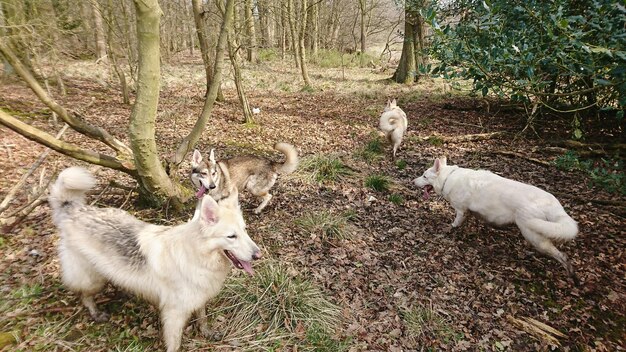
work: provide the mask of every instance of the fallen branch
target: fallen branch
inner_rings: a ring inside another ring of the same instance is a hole
[[[557,337],[563,338],[567,337],[563,333],[547,325],[532,318],[528,317],[522,317],[520,320],[510,315],[507,315],[506,319],[518,328],[534,337],[535,338],[541,341],[545,341],[553,345],[561,346],[560,342]]]
[[[495,132],[478,134],[472,134],[456,136],[452,136],[434,135],[423,137],[416,137],[418,142],[427,142],[433,140],[440,141],[444,143],[453,143],[468,142],[486,140],[494,139],[502,137],[508,133],[500,131]]]
[[[547,161],[527,156],[517,152],[500,150],[489,150],[491,151],[486,151],[487,153],[496,154],[515,157],[523,159],[540,165],[549,167],[554,166],[552,163]]]
[[[39,166],[40,166],[50,153],[51,149],[47,149],[41,153],[38,159],[34,162],[26,173],[22,175],[20,179],[9,191],[3,200],[0,204],[0,214],[6,210],[14,198],[18,190],[22,189],[27,180]],[[69,126],[65,124],[55,137],[56,139],[60,139],[63,135]]]
[[[565,152],[570,149],[576,150],[576,153],[580,156],[605,156],[611,153],[615,153],[626,154],[626,144],[622,143],[613,144],[609,145],[605,145],[596,143],[583,143],[578,141],[570,140],[563,140],[555,144],[562,148],[565,148]]]

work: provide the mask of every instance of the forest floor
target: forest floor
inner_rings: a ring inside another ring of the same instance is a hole
[[[348,350],[404,351],[417,350],[549,350],[560,345],[563,351],[613,351],[626,349],[626,196],[601,189],[584,171],[556,168],[558,154],[549,146],[571,136],[571,125],[565,120],[539,121],[524,133],[526,115],[492,101],[478,100],[458,91],[448,92],[441,81],[426,79],[414,86],[399,86],[385,81],[392,73],[363,68],[337,69],[310,68],[315,89],[302,91],[297,69],[273,62],[246,66],[245,77],[251,106],[261,108],[254,124],[243,124],[232,81],[225,84],[226,102],[218,103],[198,146],[203,152],[215,147],[218,159],[239,154],[263,154],[277,161],[281,156],[271,148],[277,140],[295,144],[303,160],[322,155],[338,157],[351,171],[335,182],[318,183],[307,179],[304,170],[279,179],[273,190],[274,197],[261,216],[251,213],[257,201],[244,193],[242,201],[249,234],[264,251],[264,260],[287,264],[296,275],[315,284],[341,311],[341,322],[332,339]],[[17,223],[5,223],[0,240],[0,332],[17,334],[17,350],[144,351],[162,347],[157,310],[145,302],[109,288],[98,299],[111,314],[110,323],[93,323],[77,298],[61,285],[56,250],[58,235],[45,204]],[[444,154],[450,164],[487,169],[506,177],[533,184],[554,194],[580,226],[579,238],[560,247],[568,256],[582,283],[576,286],[557,262],[534,252],[514,226],[497,230],[471,217],[459,230],[444,233],[454,217],[452,208],[438,196],[425,201],[411,181]],[[157,142],[163,156],[169,156],[203,109],[204,71],[196,58],[182,58],[174,65],[165,65],[157,127]],[[62,97],[52,86],[55,97],[69,108],[82,111],[87,120],[100,125],[125,142],[130,106],[122,103],[118,88],[110,85],[106,71],[92,63],[76,62],[61,66],[68,94]],[[45,149],[0,126],[0,200]],[[111,180],[133,187],[133,180],[106,169],[91,167],[102,185],[92,199],[100,206],[120,207],[149,222],[168,224],[184,222],[188,217],[171,218],[165,210],[143,209],[133,204],[135,194],[119,188],[105,187]],[[49,111],[21,81],[4,79],[0,85],[0,107],[53,134],[59,130],[49,123]],[[391,160],[387,144],[381,154],[377,150],[377,120],[388,97],[395,97],[408,116],[409,128],[396,161]],[[341,239],[303,230],[299,218],[323,213],[346,217]],[[244,350],[247,343],[210,342],[188,329],[183,339],[183,350]],[[45,161],[46,181],[55,170],[80,163],[53,152]],[[292,351],[323,348],[279,339],[259,349]],[[465,142],[446,142],[445,137],[504,131],[498,138]],[[68,130],[63,140],[106,153],[107,149]],[[12,210],[27,202],[28,192],[40,182],[37,171],[12,204]],[[366,186],[366,178],[382,174],[391,182],[388,190],[376,191]],[[548,325],[563,334],[536,329],[528,317]],[[603,138],[603,144],[625,138],[623,133]],[[187,183],[188,161],[180,170],[180,178]],[[418,137],[441,135],[424,142]]]

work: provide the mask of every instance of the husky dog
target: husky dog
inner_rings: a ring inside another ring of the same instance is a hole
[[[380,118],[379,124],[379,128],[385,133],[386,137],[393,146],[393,156],[395,159],[397,150],[401,143],[405,132],[406,132],[408,124],[407,118],[405,112],[399,107],[397,105],[396,99],[390,101],[389,99]]]
[[[83,303],[95,320],[104,321],[108,316],[98,310],[94,301],[94,295],[103,289],[107,281],[144,298],[159,307],[164,341],[168,352],[177,351],[181,343],[182,331],[193,312],[198,315],[201,332],[207,336],[209,332],[205,309],[207,301],[218,294],[232,266],[254,274],[250,261],[261,258],[260,250],[247,234],[244,221],[238,203],[236,190],[218,205],[210,196],[202,198],[199,218],[178,226],[161,226],[142,222],[123,210],[114,208],[97,208],[85,204],[85,193],[93,187],[96,181],[88,171],[78,167],[72,167],[62,171],[52,188],[49,199],[52,209],[53,220],[60,232],[59,253],[63,282],[71,290],[81,294]]]
[[[289,174],[296,170],[298,163],[297,151],[293,146],[287,143],[276,143],[274,148],[286,155],[286,161],[282,163],[274,162],[263,157],[251,156],[239,156],[217,162],[215,158],[214,150],[211,149],[208,162],[203,161],[202,154],[197,150],[193,150],[191,180],[198,191],[195,195],[200,198],[207,193],[218,201],[228,194],[224,191],[230,189],[230,184],[240,192],[246,189],[262,200],[261,204],[255,209],[254,213],[259,214],[266,206],[272,197],[269,191],[276,181],[278,174]],[[230,175],[230,181],[224,177],[226,170]]]
[[[574,271],[565,254],[558,250],[551,241],[564,242],[575,238],[578,233],[577,223],[567,214],[558,200],[551,194],[534,186],[504,178],[485,170],[473,170],[445,164],[446,158],[435,159],[434,166],[425,171],[423,175],[414,180],[415,185],[424,189],[423,194],[427,200],[433,190],[449,202],[456,211],[456,216],[451,226],[458,227],[462,224],[468,211],[476,213],[486,221],[495,225],[516,224],[526,240],[532,244],[538,251],[555,259],[562,264],[573,279],[577,281]]]

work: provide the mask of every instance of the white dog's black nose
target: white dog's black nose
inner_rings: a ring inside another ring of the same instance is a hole
[[[260,250],[257,250],[253,253],[252,258],[253,260],[257,260],[261,258],[262,256],[262,254]]]
[[[209,189],[215,189],[216,187],[216,185],[215,184],[211,184],[210,186],[209,184]]]

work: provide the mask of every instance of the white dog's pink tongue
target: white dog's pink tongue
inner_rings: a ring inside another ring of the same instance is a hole
[[[423,199],[428,200],[430,198],[429,189],[428,187],[424,187],[423,192]]]
[[[244,270],[250,275],[254,275],[254,271],[250,262],[239,260]]]
[[[203,184],[201,184],[200,188],[196,194],[197,199],[198,198],[202,198],[206,191],[206,189]]]

